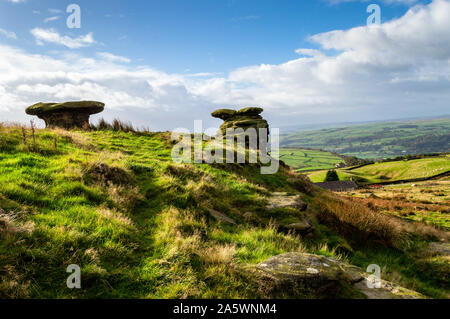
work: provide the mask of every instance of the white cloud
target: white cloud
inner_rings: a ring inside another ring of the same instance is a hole
[[[56,30],[52,29],[47,29],[35,28],[31,30],[31,34],[35,37],[36,43],[43,46],[44,42],[53,43],[65,46],[72,49],[90,46],[96,42],[93,37],[93,33],[89,33],[83,36],[76,38],[72,38],[68,36],[61,36]]]
[[[44,18],[44,23],[49,23],[47,22],[55,21],[60,19],[60,16],[52,16],[54,17],[49,17],[45,19]]]
[[[15,33],[13,32],[7,31],[3,29],[0,28],[0,35],[2,35],[8,38],[15,39],[17,39],[17,37]]]
[[[23,3],[27,0],[8,0],[9,2],[17,4],[15,3]]]
[[[128,58],[120,56],[115,55],[108,52],[97,52],[97,56],[98,56],[103,59],[110,62],[129,63],[132,61]]]
[[[60,101],[84,99],[91,99],[106,102],[107,110],[102,114],[108,117],[120,116],[139,125],[146,124],[158,129],[171,129],[182,126],[191,127],[194,118],[216,123],[208,114],[217,107],[262,106],[265,110],[264,116],[274,125],[325,121],[385,119],[447,113],[450,100],[450,0],[435,0],[432,4],[413,8],[402,17],[379,26],[359,27],[347,30],[337,30],[312,36],[311,40],[319,46],[316,50],[300,48],[296,51],[300,56],[296,59],[277,65],[264,64],[239,68],[223,76],[208,73],[192,74],[170,74],[147,67],[138,68],[122,64],[129,60],[103,51],[90,58],[71,52],[52,56],[34,55],[10,46],[0,45],[0,115],[4,116],[25,118],[23,111],[26,106],[41,101]],[[62,38],[58,35],[57,39],[47,40],[37,37],[41,41],[60,43]]]
[[[383,3],[388,4],[398,4],[409,5],[413,5],[419,2],[421,0],[381,0]],[[329,3],[333,5],[342,3],[357,2],[369,2],[373,0],[327,0]]]

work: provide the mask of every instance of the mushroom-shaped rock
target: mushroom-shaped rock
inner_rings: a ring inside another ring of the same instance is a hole
[[[267,129],[267,138],[269,133],[269,126],[267,121],[262,118],[260,114],[263,112],[263,108],[253,107],[248,107],[237,111],[229,109],[221,109],[214,111],[211,115],[214,117],[224,120],[224,123],[220,127],[220,132],[225,136],[227,133],[227,129],[242,129],[245,131],[251,128],[255,128],[258,138],[260,133],[259,129]],[[235,131],[235,137],[237,134]]]
[[[55,103],[38,103],[29,107],[24,111],[29,115],[34,115],[45,121],[47,127],[59,127],[67,129],[76,128],[84,128],[89,127],[89,119],[90,115],[99,113],[104,110],[104,103],[93,101],[79,101],[75,102]]]

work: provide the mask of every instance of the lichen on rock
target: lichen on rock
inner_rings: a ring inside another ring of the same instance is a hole
[[[381,299],[413,299],[424,298],[424,296],[414,291],[399,286],[393,283],[381,280],[381,288],[369,288],[367,282],[369,275],[359,268],[334,258],[306,253],[293,252],[274,256],[256,266],[262,276],[263,280],[271,282],[274,294],[285,294],[299,298],[358,298]]]

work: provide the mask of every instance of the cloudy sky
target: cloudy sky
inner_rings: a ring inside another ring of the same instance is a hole
[[[291,0],[160,0],[156,1],[78,0],[0,0],[0,121],[30,121],[23,109],[39,101],[96,100],[106,103],[105,119],[119,118],[157,130],[171,130],[178,127],[192,128],[194,120],[205,120],[205,126],[214,126],[221,123],[208,116],[212,110],[222,107],[262,106],[265,110],[264,115],[274,126],[378,120],[450,114],[450,0],[421,1],[417,0],[319,0],[315,1]],[[67,6],[75,2],[81,9],[81,29],[67,28]],[[367,26],[367,6],[377,2],[381,8],[381,25]]]

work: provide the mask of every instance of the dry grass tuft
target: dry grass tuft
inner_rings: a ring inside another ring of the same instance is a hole
[[[410,223],[397,218],[388,216],[378,212],[358,201],[353,199],[344,199],[335,194],[322,193],[318,198],[317,202],[319,213],[317,217],[320,222],[332,227],[348,238],[355,240],[362,243],[367,242],[374,242],[397,248],[403,248],[408,246],[410,236],[417,236],[431,240],[449,240],[449,234],[434,227],[418,223]]]
[[[109,182],[107,186],[107,190],[109,197],[119,209],[125,211],[132,212],[134,208],[144,200],[144,195],[140,191],[138,187],[116,185]]]
[[[102,118],[97,122],[99,123],[95,124],[91,124],[89,129],[96,130],[109,130],[121,132],[133,132],[133,133],[137,131],[133,126],[131,122],[124,122],[119,119],[114,119],[112,123],[111,124]]]
[[[363,243],[372,241],[393,247],[399,248],[406,244],[408,237],[402,224],[398,221],[378,213],[363,205],[354,201],[342,198],[335,194],[327,193],[323,192],[318,198],[316,203],[319,212],[317,216],[319,221],[337,230],[346,237],[357,241]]]
[[[233,258],[236,251],[235,245],[230,245],[226,244],[228,245],[209,247],[203,249],[198,252],[200,259],[203,264],[212,265],[228,265],[233,263]]]
[[[15,267],[11,265],[8,265],[3,268],[1,272],[0,289],[0,298],[5,299],[23,299],[29,297],[29,289],[31,284],[30,281],[24,281],[23,277],[15,271]]]
[[[57,135],[61,137],[65,138],[73,144],[83,149],[87,149],[89,150],[94,148],[94,147],[89,137],[85,135],[80,133],[81,132],[67,130],[60,128],[52,128],[51,131]]]
[[[117,185],[131,184],[133,182],[133,178],[130,173],[123,169],[119,167],[110,166],[104,163],[91,163],[84,174],[84,178],[86,181],[93,182],[99,184],[104,185],[109,183]]]
[[[179,164],[172,163],[167,166],[166,170],[169,175],[180,178],[188,178],[194,180],[198,180],[206,174],[193,166],[194,165]]]
[[[98,214],[105,218],[116,221],[117,222],[124,225],[134,227],[134,225],[131,219],[116,210],[112,210],[108,208],[104,207],[103,207],[98,210]]]
[[[19,225],[18,220],[20,213],[9,212],[9,213],[5,212],[1,207],[0,210],[0,237],[5,237],[21,233],[32,233],[34,230],[34,224],[32,221],[28,221],[21,225]]]

